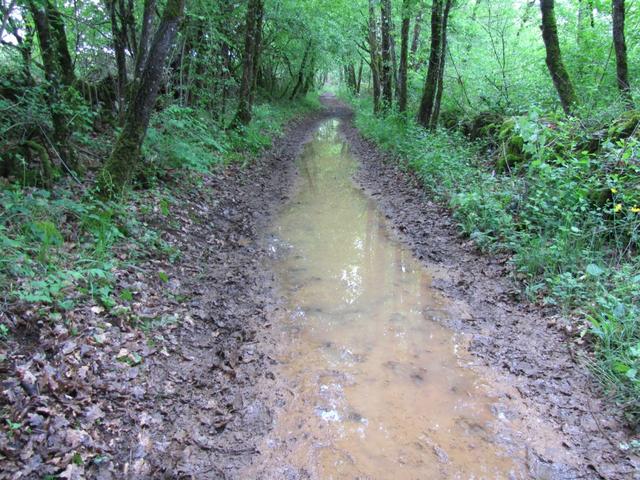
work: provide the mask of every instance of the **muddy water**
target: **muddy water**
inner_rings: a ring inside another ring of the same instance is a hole
[[[513,430],[490,384],[469,367],[464,338],[438,325],[437,317],[466,314],[431,288],[432,276],[392,235],[374,203],[353,185],[351,177],[357,165],[338,135],[336,120],[323,124],[299,160],[300,177],[298,189],[274,226],[272,245],[276,272],[288,305],[279,326],[281,374],[290,381],[290,397],[276,421],[276,429],[264,449],[272,451],[271,478],[372,479],[420,479],[523,478],[525,453],[513,436]]]

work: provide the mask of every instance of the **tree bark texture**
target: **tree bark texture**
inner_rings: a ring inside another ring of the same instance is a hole
[[[568,116],[572,113],[577,101],[575,91],[571,80],[562,60],[557,27],[554,9],[554,0],[541,0],[540,4],[542,16],[542,24],[541,28],[546,51],[546,63],[555,87],[560,99],[563,110]]]
[[[422,27],[422,23],[424,14],[424,6],[422,2],[419,8],[415,19],[413,33],[412,37],[411,50],[410,50],[414,66],[416,63],[415,57],[420,44],[420,36]]]
[[[64,88],[71,87],[74,79],[73,67],[71,63],[67,45],[62,43],[66,38],[59,14],[51,2],[36,2],[31,0],[28,5],[33,18],[40,47],[45,76],[47,83],[47,99],[51,114],[53,129],[53,145],[60,160],[67,169],[77,169],[75,153],[70,143],[71,132],[69,126],[70,121],[64,109],[60,108],[62,101],[62,93]]]
[[[121,123],[124,119],[127,79],[126,56],[127,35],[125,27],[124,18],[125,12],[118,8],[123,4],[122,0],[109,0],[108,5],[110,15],[113,47],[115,52],[117,73],[116,90],[118,102],[118,115]]]
[[[381,76],[382,98],[382,104],[383,110],[387,110],[391,107],[393,100],[393,70],[392,65],[391,42],[391,0],[381,0],[381,51],[382,63]]]
[[[447,20],[452,4],[452,0],[446,0],[446,4],[441,0],[433,0],[431,14],[431,49],[428,70],[424,88],[417,117],[418,123],[429,129],[434,129],[437,125],[439,113],[439,102],[442,95],[442,82],[445,63],[446,41],[446,30]]]
[[[99,177],[99,187],[102,194],[108,198],[117,195],[129,186],[140,165],[141,159],[141,149],[147,130],[162,79],[164,67],[169,50],[173,43],[181,20],[183,15],[185,0],[168,0],[164,10],[162,18],[152,41],[145,64],[138,82],[133,83],[131,97],[127,107],[123,128],[115,144],[114,148]]]
[[[624,31],[625,27],[625,0],[612,0],[612,11],[613,27],[612,32],[616,58],[616,64],[617,84],[621,94],[626,104],[633,109],[633,102],[630,85],[628,69],[627,54],[627,50]]]
[[[243,58],[243,73],[239,93],[239,101],[236,115],[231,127],[236,127],[249,124],[252,116],[252,97],[254,65],[256,50],[258,19],[262,16],[263,4],[262,0],[249,0],[246,21],[246,25],[245,40]]]
[[[292,92],[290,96],[290,100],[293,100],[299,94],[301,89],[304,87],[305,79],[305,71],[312,43],[310,38],[306,46],[298,73],[296,83]]]
[[[377,25],[375,13],[375,0],[369,0],[369,15],[368,40],[370,56],[370,66],[372,77],[372,84],[373,106],[374,113],[378,113],[380,109],[381,83],[380,78],[380,62],[377,36]]]
[[[410,6],[411,0],[403,0],[402,7],[401,41],[400,60],[398,86],[398,110],[401,112],[405,112],[407,107],[407,82],[408,60],[408,49],[410,22]]]

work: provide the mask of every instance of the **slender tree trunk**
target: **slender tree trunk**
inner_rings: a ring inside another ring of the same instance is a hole
[[[253,70],[252,76],[253,82],[251,91],[250,104],[252,106],[254,102],[258,84],[258,79],[260,67],[260,56],[262,44],[262,36],[264,13],[264,4],[262,0],[257,7],[256,15],[255,38],[254,47]]]
[[[68,43],[63,19],[59,11],[55,5],[51,0],[46,0],[46,9],[49,20],[52,35],[55,45],[54,51],[57,56],[57,60],[60,66],[63,83],[67,86],[72,86],[75,82],[75,76],[74,67],[68,47]]]
[[[136,54],[134,73],[136,79],[139,79],[147,59],[152,28],[155,8],[155,0],[144,0],[143,15],[140,38]]]
[[[237,112],[234,120],[232,123],[232,128],[236,128],[242,125],[248,125],[252,117],[252,98],[254,63],[256,51],[257,29],[258,19],[261,15],[263,2],[260,0],[249,0],[246,21],[246,26],[245,41],[243,59],[243,72],[239,94],[239,100]]]
[[[554,0],[541,0],[540,4],[542,15],[542,34],[546,50],[546,63],[559,97],[564,112],[568,115],[572,113],[577,101],[575,91],[571,80],[562,60],[557,27],[554,10]]]
[[[447,34],[448,20],[453,0],[446,0],[442,21],[442,35],[441,46],[440,61],[438,75],[438,80],[436,94],[433,111],[431,118],[431,123],[430,128],[433,129],[437,126],[437,122],[439,117],[444,84],[444,74],[446,61],[447,41]]]
[[[381,43],[382,47],[381,51],[382,55],[381,83],[382,89],[382,106],[385,111],[391,107],[393,100],[393,84],[392,69],[391,46],[391,0],[381,0]]]
[[[375,14],[375,0],[369,0],[369,18],[368,39],[370,55],[370,66],[372,77],[373,111],[377,114],[380,110],[381,85],[380,78],[380,65],[378,44],[377,37],[377,24]]]
[[[356,94],[357,84],[355,69],[353,63],[351,63],[345,67],[346,82],[348,87],[352,94]]]
[[[627,57],[627,52],[624,29],[625,29],[625,0],[612,0],[613,32],[613,41],[615,49],[616,59],[617,84],[621,94],[626,104],[631,108],[634,106],[631,91],[629,79]]]
[[[405,112],[407,107],[407,81],[408,59],[408,47],[410,23],[410,4],[411,0],[403,0],[402,7],[401,41],[399,76],[398,107],[400,112]]]
[[[116,90],[118,105],[118,115],[121,124],[124,120],[125,106],[127,80],[126,57],[126,43],[127,41],[125,28],[118,21],[118,16],[122,19],[123,12],[118,12],[116,0],[109,0],[108,5],[110,16],[114,50],[116,59],[117,75]]]
[[[433,0],[431,14],[431,47],[428,70],[420,106],[417,117],[417,122],[427,128],[431,128],[431,120],[437,89],[437,85],[439,74],[442,34],[443,0]]]
[[[73,73],[64,70],[69,67],[62,55],[59,34],[54,33],[54,28],[51,23],[51,19],[57,16],[50,11],[56,8],[49,2],[38,2],[31,0],[28,5],[33,18],[39,42],[47,85],[47,99],[51,114],[53,129],[53,143],[60,161],[69,169],[77,169],[75,153],[70,143],[71,132],[69,126],[69,119],[62,108],[62,89],[69,86],[68,80],[73,80]],[[56,29],[60,29],[59,24]]]
[[[143,69],[139,81],[132,86],[131,99],[128,104],[123,127],[112,152],[101,172],[98,180],[101,193],[107,198],[118,194],[128,187],[140,165],[142,144],[145,138],[151,114],[155,104],[162,77],[164,67],[168,53],[174,41],[176,33],[183,15],[185,0],[168,0],[164,10],[162,18],[154,37]]]
[[[303,96],[307,94],[314,85],[315,81],[315,55],[312,55],[311,58],[303,86],[302,91]]]
[[[420,36],[422,27],[422,23],[424,14],[424,5],[421,3],[416,16],[415,20],[413,33],[410,53],[413,60],[414,69],[417,62],[415,57],[420,44]]]
[[[311,39],[309,39],[306,46],[301,63],[298,73],[296,83],[292,92],[290,96],[290,100],[293,100],[299,93],[300,89],[304,87],[305,75],[305,71],[309,53],[311,48]]]
[[[364,63],[362,59],[360,61],[356,85],[356,94],[359,95],[361,90],[363,67]]]

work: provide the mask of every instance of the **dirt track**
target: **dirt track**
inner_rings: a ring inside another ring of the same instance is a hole
[[[565,438],[566,455],[580,459],[577,465],[553,464],[542,448],[531,448],[531,478],[636,478],[637,459],[628,457],[616,446],[627,439],[620,421],[598,397],[596,385],[585,367],[574,362],[562,325],[547,313],[519,299],[505,259],[482,256],[468,240],[459,236],[448,211],[431,202],[410,175],[399,170],[369,142],[363,140],[351,123],[352,113],[333,98],[323,98],[327,109],[291,124],[273,149],[245,172],[233,167],[220,174],[207,176],[198,191],[178,190],[173,201],[171,223],[156,211],[147,220],[160,226],[164,239],[182,254],[175,264],[152,258],[139,269],[117,272],[119,285],[140,292],[133,307],[135,314],[156,318],[169,313],[177,322],[153,327],[154,346],[138,331],[112,320],[103,345],[95,345],[95,328],[91,325],[74,340],[74,368],[87,364],[89,375],[83,384],[72,386],[81,407],[69,405],[52,393],[68,422],[47,424],[45,436],[30,439],[31,456],[20,460],[17,455],[1,478],[11,478],[9,473],[23,471],[23,478],[40,478],[47,460],[43,446],[67,456],[70,441],[106,459],[69,470],[73,473],[83,470],[87,478],[243,478],[240,472],[248,465],[261,463],[260,441],[272,427],[276,411],[292,396],[286,382],[275,376],[270,324],[279,305],[262,233],[288,196],[296,174],[294,160],[322,120],[336,117],[342,119],[342,133],[363,165],[355,179],[378,203],[399,236],[425,264],[443,272],[437,284],[445,296],[470,305],[472,314],[452,319],[447,326],[470,334],[472,353],[516,388],[524,403]],[[48,355],[54,364],[68,369],[68,342],[58,342]],[[115,360],[121,350],[140,353],[143,363],[131,367]],[[25,412],[37,407],[13,382],[8,388],[20,391],[17,402],[25,401]],[[166,285],[157,277],[158,270],[172,272]]]
[[[546,419],[566,440],[567,455],[581,460],[576,464],[556,464],[544,453],[544,445],[531,448],[530,471],[532,478],[634,478],[634,459],[626,457],[616,446],[627,439],[619,417],[608,414],[604,402],[598,397],[596,384],[585,367],[574,362],[563,327],[547,312],[520,300],[504,258],[493,258],[480,254],[469,240],[458,234],[448,211],[431,202],[410,175],[398,169],[353,127],[351,111],[331,97],[323,99],[327,109],[292,125],[272,150],[247,172],[231,170],[212,178],[206,189],[212,197],[183,199],[203,216],[180,241],[186,250],[183,260],[185,279],[181,287],[198,298],[188,307],[192,320],[170,338],[175,350],[168,357],[156,356],[149,368],[147,403],[136,407],[151,417],[138,432],[142,441],[129,450],[140,454],[143,471],[152,477],[217,478],[241,478],[244,466],[261,463],[260,440],[273,426],[275,414],[292,395],[284,380],[276,378],[269,327],[280,301],[275,295],[273,275],[268,269],[267,253],[261,234],[278,208],[286,201],[296,173],[294,160],[322,120],[338,117],[342,120],[341,131],[363,165],[355,179],[370,196],[374,197],[400,237],[424,263],[443,272],[437,284],[445,295],[471,306],[472,315],[452,319],[448,326],[471,335],[471,352],[517,388],[523,402],[540,418]],[[290,472],[293,478],[304,478],[304,474]],[[202,205],[216,205],[207,211]]]

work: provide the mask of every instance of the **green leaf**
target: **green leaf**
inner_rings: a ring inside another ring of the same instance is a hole
[[[595,264],[589,264],[586,268],[586,273],[592,276],[597,277],[601,275],[604,271],[602,268]]]

